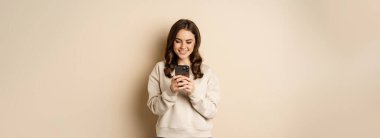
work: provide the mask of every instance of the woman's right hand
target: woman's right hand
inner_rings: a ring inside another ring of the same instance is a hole
[[[173,76],[171,80],[171,84],[170,88],[173,93],[177,93],[181,91],[182,89],[183,91],[183,87],[181,87],[185,85],[185,83],[183,81],[185,80],[185,76],[177,75],[178,76]]]

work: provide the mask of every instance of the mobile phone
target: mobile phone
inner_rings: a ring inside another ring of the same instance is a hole
[[[175,75],[181,75],[189,77],[189,71],[190,69],[188,65],[179,65],[175,66]]]

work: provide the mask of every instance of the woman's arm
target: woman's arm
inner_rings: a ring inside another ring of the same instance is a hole
[[[155,68],[154,68],[149,77],[148,85],[148,89],[149,97],[147,104],[148,108],[152,111],[153,114],[157,115],[161,115],[163,114],[170,108],[174,105],[177,98],[177,94],[170,91],[162,91],[160,88],[160,77],[166,77],[164,76],[160,76],[160,71],[159,64],[156,64]]]
[[[190,99],[190,101],[195,109],[197,110],[197,112],[207,119],[211,119],[215,117],[217,110],[218,105],[220,98],[220,89],[219,82],[216,76],[210,71],[209,72],[210,78],[207,83],[206,97],[205,95],[205,97],[198,95],[196,95],[200,93],[196,91],[192,93],[189,95]]]

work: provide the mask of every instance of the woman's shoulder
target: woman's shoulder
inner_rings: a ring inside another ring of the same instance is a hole
[[[210,70],[210,66],[208,64],[202,63],[201,68],[202,71],[206,71]]]
[[[202,72],[205,74],[213,74],[213,70],[208,64],[202,63],[201,68]]]
[[[218,80],[218,76],[217,73],[215,73],[213,69],[212,69],[210,65],[206,64],[202,64],[201,67],[202,73],[204,74],[203,78],[207,80],[214,80],[214,81]]]
[[[163,68],[165,65],[165,61],[160,61],[155,64],[155,68]]]
[[[165,66],[165,62],[164,61],[160,61],[158,62],[154,65],[152,73],[155,74],[160,74],[161,72],[162,71],[163,71]]]

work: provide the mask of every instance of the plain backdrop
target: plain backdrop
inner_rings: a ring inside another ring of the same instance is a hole
[[[157,118],[146,108],[148,76],[156,62],[163,60],[163,56],[167,35],[172,24],[182,18],[191,19],[198,25],[202,36],[201,52],[206,64],[210,65],[220,78],[222,91],[220,108],[214,122],[215,126],[213,132],[215,138],[380,138],[380,1],[376,0],[203,0],[138,0],[132,1],[116,0],[0,0],[0,138],[155,138],[155,122]]]

